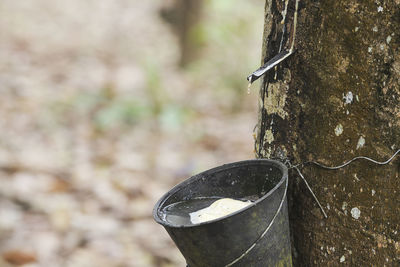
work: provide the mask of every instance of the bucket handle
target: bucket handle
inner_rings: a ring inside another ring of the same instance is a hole
[[[279,206],[272,219],[267,227],[264,231],[255,241],[247,250],[238,257],[231,262],[225,265],[225,267],[229,267],[241,260],[244,257],[250,252],[265,235],[268,231],[274,222],[282,207],[285,199],[286,199],[286,195],[288,186],[288,175],[286,178],[285,188],[284,193]]]

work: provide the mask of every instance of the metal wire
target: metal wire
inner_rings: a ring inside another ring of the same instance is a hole
[[[294,168],[298,173],[302,179],[305,183],[307,187],[316,201],[325,217],[327,219],[327,215],[315,194],[314,193],[303,175],[299,169],[298,166],[309,164],[313,164],[325,169],[332,170],[336,170],[347,166],[353,162],[361,159],[366,160],[378,165],[385,165],[389,163],[400,153],[400,149],[399,149],[387,160],[382,162],[380,161],[375,160],[365,156],[358,156],[340,165],[336,166],[328,166],[323,164],[316,161],[309,161],[299,164],[295,165],[291,165],[289,161],[287,161],[288,166],[289,165],[288,169]]]
[[[303,175],[298,168],[299,167],[294,166],[293,168],[295,168],[300,176],[303,180],[309,190],[317,203],[321,210],[325,218],[329,218],[328,217],[324,209],[320,203],[318,199],[311,188],[306,180]]]
[[[364,159],[379,165],[385,165],[389,163],[400,153],[400,148],[387,160],[382,162],[363,156],[359,156],[352,159],[348,161],[341,165],[335,166],[327,166],[318,162],[314,161],[310,161],[296,165],[292,165],[288,159],[284,164],[288,165],[288,169],[294,168],[302,179],[311,193],[316,202],[321,210],[325,218],[328,218],[327,214],[316,196],[305,178],[301,172],[298,167],[299,166],[307,164],[314,164],[322,168],[332,170],[336,170],[345,167],[353,162],[357,160]],[[288,177],[286,180],[286,185],[284,193],[279,206],[271,221],[265,230],[249,248],[241,255],[225,266],[225,267],[229,267],[233,265],[239,261],[249,253],[264,236],[268,231],[274,222],[277,216],[281,209],[286,196],[288,184]]]
[[[355,161],[363,159],[375,163],[373,164],[381,165],[385,165],[389,163],[400,153],[400,149],[396,151],[388,160],[381,162],[365,156],[358,156],[340,165],[336,166],[328,166],[316,161],[309,161],[293,166],[293,168],[300,166],[300,165],[313,164],[325,169],[332,170],[336,170],[345,167]]]

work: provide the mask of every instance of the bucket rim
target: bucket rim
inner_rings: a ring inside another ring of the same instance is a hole
[[[245,160],[228,163],[206,170],[194,175],[179,183],[172,188],[161,197],[156,203],[153,209],[153,217],[156,222],[165,227],[173,228],[177,229],[197,227],[213,223],[226,218],[240,213],[255,206],[267,198],[279,188],[288,178],[288,169],[286,165],[279,161],[271,159],[252,159],[250,160]],[[278,183],[270,190],[264,195],[255,201],[250,205],[247,206],[227,215],[211,220],[196,224],[188,225],[175,225],[168,222],[160,218],[159,213],[164,202],[168,200],[170,196],[176,193],[180,189],[185,186],[187,186],[193,182],[195,182],[199,177],[209,173],[220,171],[233,167],[239,167],[243,165],[249,164],[250,163],[260,164],[258,163],[266,164],[266,163],[274,165],[282,172],[282,176]]]

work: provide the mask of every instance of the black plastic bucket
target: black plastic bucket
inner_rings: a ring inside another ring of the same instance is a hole
[[[288,215],[286,195],[288,180],[288,171],[286,166],[278,161],[261,159],[232,163],[211,169],[194,176],[176,186],[162,197],[155,206],[153,213],[155,220],[165,228],[185,258],[188,266],[193,267],[255,266],[292,266]],[[256,198],[255,202],[251,205],[240,210],[221,218],[195,225],[175,225],[163,220],[163,209],[171,204],[201,197],[218,197],[240,199]]]

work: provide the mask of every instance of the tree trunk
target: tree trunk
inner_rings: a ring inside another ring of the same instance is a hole
[[[312,160],[333,166],[341,164],[356,156],[363,155],[382,161],[388,159],[400,146],[400,1],[302,0],[299,6],[295,46],[296,52],[276,68],[265,75],[261,83],[259,120],[256,147],[258,157],[288,159],[294,164]],[[328,218],[324,218],[310,193],[294,171],[290,173],[291,180],[289,197],[291,230],[293,246],[294,266],[336,265],[340,264],[360,266],[394,266],[400,263],[400,196],[399,159],[382,166],[360,160],[338,170],[327,170],[311,165],[302,166],[302,172],[327,212]],[[278,53],[283,25],[281,21],[285,0],[266,0],[263,54],[264,63]],[[294,0],[290,0],[288,15],[293,17]],[[290,29],[293,20],[288,18],[287,23]]]
[[[161,17],[167,22],[171,24],[173,31],[178,36],[180,51],[180,59],[179,63],[181,67],[184,67],[195,60],[201,47],[198,41],[193,38],[199,29],[199,25],[201,20],[203,5],[204,4],[202,0],[174,0],[166,3],[167,6],[161,9],[160,12]]]

